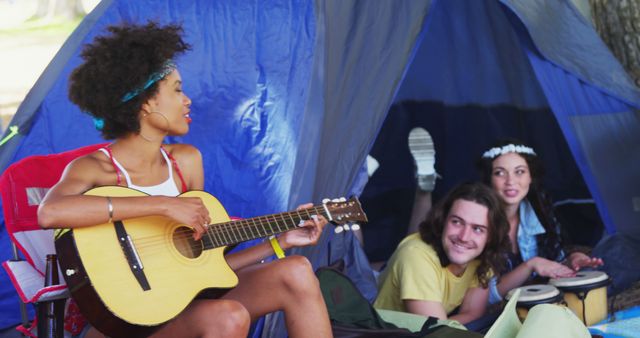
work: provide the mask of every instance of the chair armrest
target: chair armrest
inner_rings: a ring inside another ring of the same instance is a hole
[[[64,299],[69,297],[67,286],[63,284],[44,287],[44,277],[31,265],[26,261],[5,261],[2,265],[9,276],[19,296],[24,303],[34,303],[53,300]]]

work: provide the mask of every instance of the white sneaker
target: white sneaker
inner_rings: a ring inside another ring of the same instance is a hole
[[[434,167],[435,163],[435,152],[432,138],[424,128],[418,127],[411,130],[409,134],[408,141],[409,149],[414,159],[417,169],[416,177],[419,188],[425,191],[434,191],[436,178],[439,176],[436,172]]]

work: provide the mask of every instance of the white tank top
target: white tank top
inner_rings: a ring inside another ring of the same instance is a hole
[[[166,161],[169,174],[168,179],[158,185],[150,186],[140,186],[133,184],[128,173],[122,165],[113,157],[111,157],[108,150],[101,148],[99,150],[112,159],[113,162],[122,173],[125,178],[128,187],[134,189],[141,191],[152,196],[177,196],[181,194],[173,178],[172,164],[164,150],[160,148],[160,151]]]

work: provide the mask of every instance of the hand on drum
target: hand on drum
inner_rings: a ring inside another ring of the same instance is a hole
[[[573,269],[574,271],[578,271],[583,268],[588,267],[594,268],[603,265],[604,263],[602,259],[597,257],[590,257],[583,253],[579,252],[575,252],[568,256],[568,263],[569,267]]]
[[[553,278],[560,278],[571,277],[575,276],[575,271],[563,264],[554,261],[539,257],[535,257],[528,261],[532,268],[539,276]]]

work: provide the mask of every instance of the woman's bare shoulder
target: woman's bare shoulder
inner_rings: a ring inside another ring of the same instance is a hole
[[[164,145],[164,147],[178,162],[197,160],[202,158],[201,152],[195,146],[188,144],[170,144],[168,145]]]
[[[117,176],[115,176],[115,169],[112,163],[106,155],[99,151],[95,151],[95,152],[85,155],[79,157],[70,162],[65,169],[63,176],[77,180],[89,182],[95,185],[101,185],[114,184],[110,181]]]
[[[187,183],[188,189],[193,190],[193,189],[200,190],[204,188],[204,173],[202,156],[199,150],[194,146],[187,144],[174,144],[165,146],[167,150],[176,161]]]
[[[101,154],[97,151],[92,153],[85,155],[79,157],[70,162],[67,166],[67,170],[79,171],[83,171],[87,169],[96,169],[100,167],[102,162],[100,158]]]

